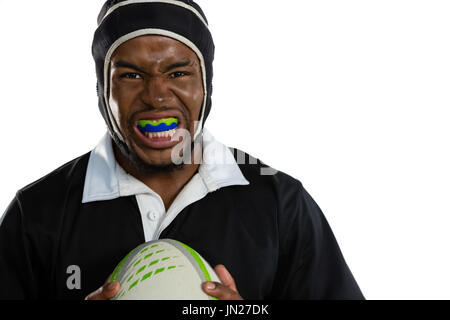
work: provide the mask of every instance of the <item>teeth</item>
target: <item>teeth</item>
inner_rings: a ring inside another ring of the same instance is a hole
[[[157,138],[166,137],[164,138],[170,137],[170,138],[175,134],[176,130],[177,129],[173,129],[171,130],[162,132],[158,132],[154,133],[148,132],[146,133],[147,137],[151,139],[153,138]]]

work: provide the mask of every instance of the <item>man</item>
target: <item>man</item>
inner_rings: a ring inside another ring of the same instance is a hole
[[[124,255],[141,243],[155,239],[170,238],[184,242],[196,250],[214,267],[222,283],[205,283],[202,288],[207,294],[222,299],[363,299],[363,295],[345,262],[330,228],[320,209],[298,180],[272,169],[245,153],[229,149],[215,139],[204,126],[211,108],[212,72],[214,46],[205,15],[194,1],[130,1],[110,0],[102,7],[93,43],[93,54],[97,68],[99,107],[108,127],[108,133],[94,150],[72,161],[19,191],[3,216],[0,228],[0,298],[95,299],[109,299],[119,292],[121,286],[116,282],[109,283],[108,276]]]

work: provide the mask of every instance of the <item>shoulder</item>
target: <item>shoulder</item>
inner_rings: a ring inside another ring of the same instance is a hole
[[[250,185],[249,191],[258,201],[263,202],[267,205],[275,204],[279,225],[289,228],[295,225],[308,225],[315,224],[320,226],[324,218],[323,212],[305,188],[300,180],[286,173],[276,169],[266,164],[261,160],[239,149],[230,148],[245,178],[249,181]]]
[[[81,203],[81,197],[83,190],[84,179],[90,152],[70,161],[39,179],[18,190],[15,197],[10,204],[3,215],[0,223],[0,227],[13,233],[21,231],[26,233],[30,239],[41,245],[53,243],[45,240],[54,240],[55,232],[59,226],[62,217],[64,217],[67,207],[75,203]]]
[[[295,193],[303,189],[302,183],[296,178],[291,176],[286,173],[276,169],[267,164],[260,159],[255,157],[252,155],[239,149],[229,147],[242,173],[254,188],[268,188],[276,193],[282,193],[286,196],[294,196]]]
[[[21,205],[26,204],[35,206],[51,199],[52,200],[61,199],[68,189],[73,188],[83,188],[84,180],[91,151],[64,164],[53,171],[17,191],[16,198]]]

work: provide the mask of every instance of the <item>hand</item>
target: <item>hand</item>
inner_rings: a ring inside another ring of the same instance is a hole
[[[222,283],[214,282],[205,282],[201,285],[204,292],[213,297],[215,297],[221,300],[243,300],[238,291],[235,282],[233,278],[224,265],[218,264],[214,269],[219,278]]]
[[[120,283],[117,281],[109,282],[110,278],[110,276],[109,276],[103,285],[103,286],[86,296],[85,300],[107,300],[115,296],[120,290]]]

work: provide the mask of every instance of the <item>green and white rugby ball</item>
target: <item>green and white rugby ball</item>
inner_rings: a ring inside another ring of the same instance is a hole
[[[118,264],[113,273],[110,281],[119,281],[121,288],[119,292],[112,300],[212,300],[214,299],[202,291],[201,284],[206,281],[211,281],[220,282],[216,274],[209,264],[193,249],[186,245],[178,241],[170,239],[160,239],[162,240],[151,241],[140,245],[133,250]]]

